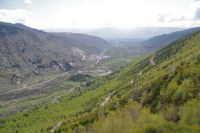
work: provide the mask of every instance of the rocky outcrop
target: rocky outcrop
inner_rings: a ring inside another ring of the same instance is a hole
[[[12,82],[18,85],[21,84],[22,80],[22,76],[19,74],[13,74],[12,78]]]

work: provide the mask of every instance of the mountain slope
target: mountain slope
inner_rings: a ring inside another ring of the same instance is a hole
[[[94,57],[99,55],[103,51],[107,44],[104,40],[97,37],[86,35],[78,34],[80,35],[75,34],[66,36],[55,35],[38,30],[27,27],[21,24],[12,24],[0,22],[0,27],[0,82],[1,84],[0,89],[8,89],[12,85],[20,84],[25,81],[30,81],[28,80],[34,79],[34,76],[42,76],[47,75],[68,71],[71,69],[75,69],[79,67],[89,66],[91,63],[95,63],[96,59]],[[86,57],[83,59],[84,56],[88,56]]]
[[[113,75],[106,81],[111,87],[110,93],[112,97],[105,108],[101,108],[90,113],[77,118],[71,125],[67,123],[63,124],[61,128],[57,130],[58,132],[70,130],[82,132],[95,132],[99,133],[103,132],[107,133],[114,132],[143,132],[147,133],[152,132],[180,132],[184,133],[191,132],[198,133],[200,130],[200,114],[198,110],[200,109],[199,99],[200,93],[199,75],[200,55],[199,48],[200,50],[200,32],[197,32],[161,49],[161,50],[155,52],[120,70],[118,74]],[[121,83],[115,83],[116,79]],[[113,83],[115,87],[113,88]]]
[[[62,33],[53,33],[51,34],[64,37],[68,40],[75,40],[77,41],[73,43],[73,45],[77,45],[77,47],[85,51],[89,54],[100,54],[104,49],[105,48],[108,46],[106,41],[105,41],[98,37],[84,34],[76,33],[68,33],[64,32]]]
[[[119,69],[112,74],[83,85],[81,89],[77,89],[69,94],[58,99],[58,102],[49,104],[49,105],[36,106],[28,110],[29,111],[20,112],[1,121],[0,127],[2,131],[13,132],[50,132],[54,127],[57,128],[54,132],[91,132],[95,133],[108,132],[143,132],[147,133],[152,132],[191,132],[198,133],[200,129],[199,120],[200,116],[199,112],[200,106],[199,102],[200,94],[200,32],[198,32],[181,39],[161,49],[143,57],[135,61],[123,68]]]
[[[174,32],[167,34],[165,34],[153,37],[149,39],[148,39],[142,43],[142,47],[143,47],[151,51],[154,50],[155,50],[164,46],[165,45],[169,44],[185,36],[200,30],[200,27],[195,27],[197,28],[191,28],[186,30]]]

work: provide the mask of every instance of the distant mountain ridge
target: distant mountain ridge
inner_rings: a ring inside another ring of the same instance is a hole
[[[84,50],[87,51],[88,54],[97,54],[101,53],[103,49],[102,50],[102,45],[104,48],[107,47],[107,42],[99,37],[85,34],[79,33],[73,33],[61,32],[59,33],[51,33],[51,34],[63,37],[66,39],[71,40],[76,40],[78,41],[73,43],[76,44],[77,44],[79,48]],[[95,42],[96,41],[98,41],[99,44],[91,46],[91,44]]]
[[[171,43],[185,36],[200,30],[200,27],[194,27],[196,28],[192,28],[181,31],[173,32],[168,34],[164,34],[150,38],[143,42],[142,43],[142,47],[146,47],[145,48],[152,51],[153,50],[163,47],[163,46]]]
[[[74,29],[70,28],[66,29],[48,29],[44,31],[51,32],[71,32],[82,33],[91,35],[98,36],[104,39],[109,40],[115,40],[130,39],[134,38],[141,39],[146,39],[155,36],[163,34],[167,34],[173,32],[183,30],[182,28],[170,27],[150,27],[132,28],[121,28],[103,27],[105,28],[89,29]]]

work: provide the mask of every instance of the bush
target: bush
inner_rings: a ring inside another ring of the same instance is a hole
[[[181,123],[185,124],[189,126],[193,125],[197,125],[200,126],[200,104],[198,100],[196,99],[192,99],[194,100],[191,100],[186,103],[181,111]]]
[[[179,105],[183,103],[189,99],[190,99],[195,96],[195,91],[196,93],[197,88],[195,88],[194,83],[191,79],[185,79],[182,83],[178,88],[174,95],[173,96],[173,101],[178,105]]]
[[[178,110],[178,109],[175,105],[171,105],[166,109],[167,110],[163,112],[163,117],[168,121],[178,122],[180,120],[180,116]]]

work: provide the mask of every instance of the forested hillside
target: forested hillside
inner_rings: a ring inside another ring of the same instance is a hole
[[[200,101],[200,32],[196,32],[173,43],[157,51],[151,53],[134,61],[130,64],[120,69],[109,75],[87,83],[79,88],[75,88],[71,93],[58,98],[56,102],[45,105],[35,106],[28,110],[17,113],[17,114],[1,120],[0,125],[1,132],[27,132],[47,132],[86,133],[114,133],[118,132],[125,133],[139,132],[144,133],[166,133],[177,132],[186,133],[191,132],[196,133],[200,133]]]
[[[107,133],[114,132],[143,132],[147,133],[178,132],[186,133],[191,132],[197,133],[200,132],[200,114],[199,112],[200,106],[199,102],[200,98],[200,86],[199,82],[200,78],[199,70],[200,60],[200,32],[197,32],[173,43],[165,47],[158,51],[156,51],[151,54],[136,61],[119,71],[115,78],[120,81],[114,91],[113,91],[111,100],[106,106],[95,111],[89,114],[87,114],[74,121],[72,125],[64,124],[61,128],[57,130],[58,132],[62,131],[85,132],[95,132],[99,133],[103,132]],[[111,85],[117,83],[111,82],[115,79],[111,79],[109,83]]]

